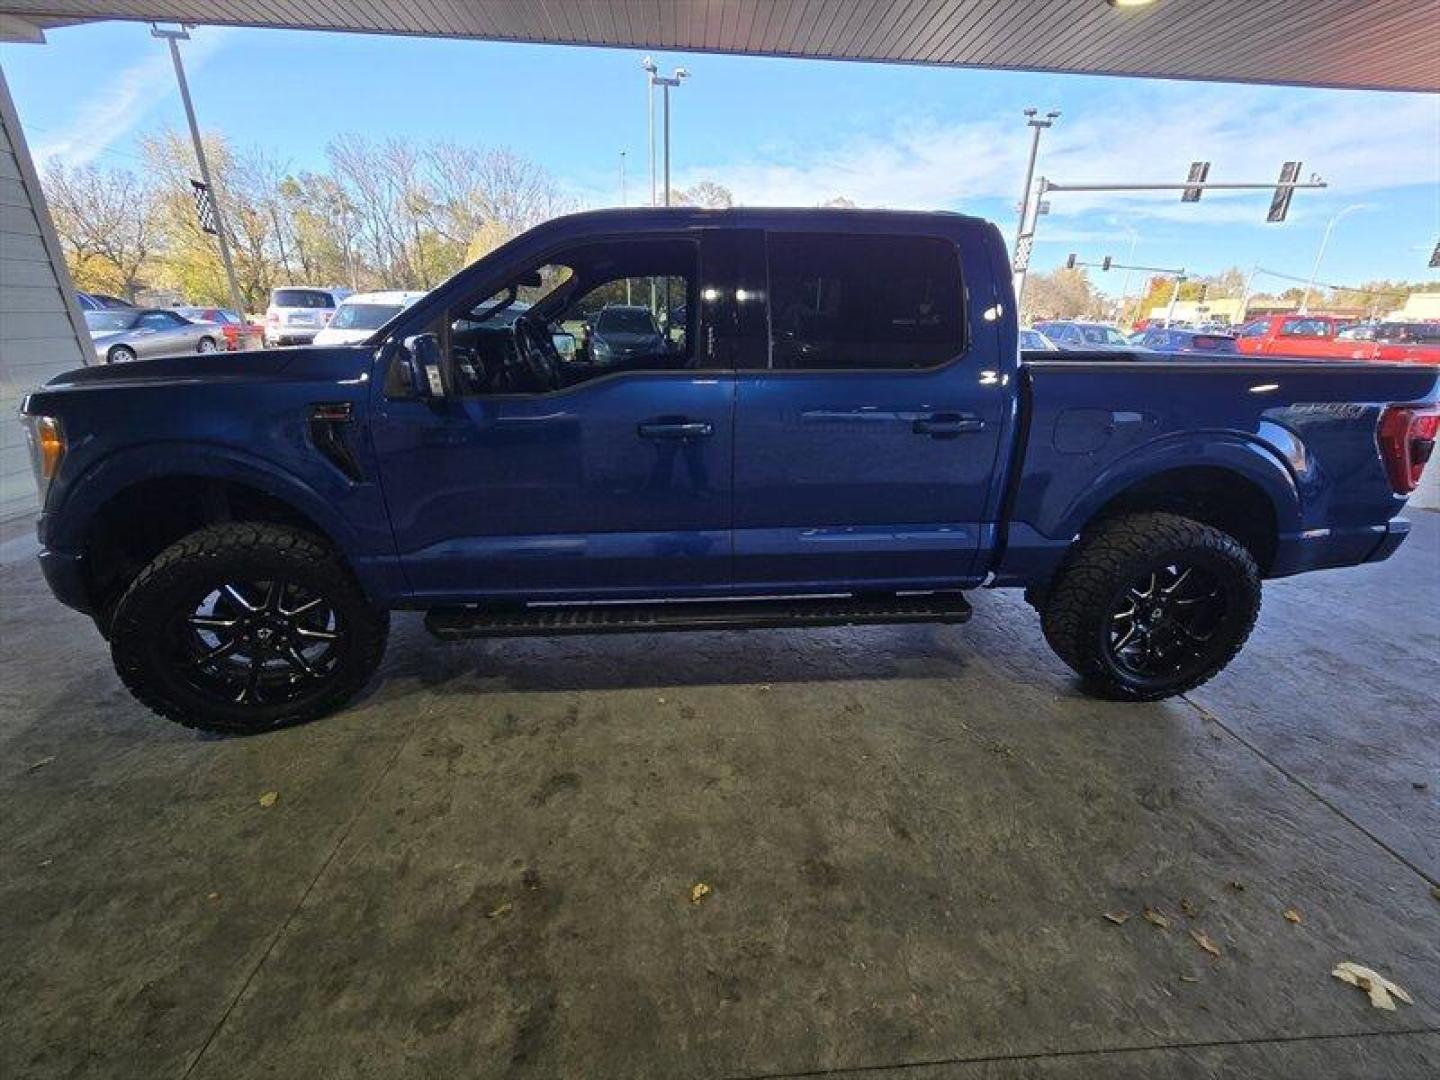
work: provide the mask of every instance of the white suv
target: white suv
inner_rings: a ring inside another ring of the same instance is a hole
[[[314,345],[354,344],[364,341],[401,311],[423,297],[426,293],[418,291],[383,291],[379,292],[352,294],[345,299],[327,325],[314,338]]]
[[[267,347],[281,345],[310,344],[318,332],[328,324],[341,300],[351,293],[350,289],[306,286],[283,286],[272,290],[264,327],[264,342]]]

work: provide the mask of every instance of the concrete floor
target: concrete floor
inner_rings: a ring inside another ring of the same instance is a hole
[[[1081,697],[1017,595],[979,594],[969,627],[679,635],[439,646],[411,615],[398,619],[383,683],[346,714],[300,729],[252,739],[207,739],[155,719],[125,695],[91,626],[45,595],[19,535],[0,549],[0,1076],[19,1077],[771,1077],[809,1075],[904,1078],[1309,1076],[1436,1077],[1440,1068],[1440,724],[1440,513],[1416,511],[1416,534],[1391,563],[1272,584],[1255,638],[1230,671],[1184,701],[1126,708]],[[1347,958],[1378,969],[1413,993],[1415,1005],[1384,1013],[1328,973]],[[1140,917],[1147,904],[1169,917],[1163,930]],[[1205,933],[1221,954],[1203,952],[1189,931]],[[713,889],[697,906],[687,899],[697,881]]]

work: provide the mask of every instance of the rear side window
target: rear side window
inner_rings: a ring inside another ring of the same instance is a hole
[[[1297,318],[1284,320],[1280,329],[1280,336],[1309,336],[1320,337],[1329,336],[1329,325],[1325,320]]]
[[[278,307],[301,308],[330,308],[335,306],[332,296],[328,293],[320,290],[284,288],[274,290],[272,297],[272,305]]]
[[[767,239],[770,283],[771,365],[778,369],[916,369],[941,365],[963,351],[962,288],[957,250],[951,242],[929,237],[869,236],[791,233],[769,233]]]

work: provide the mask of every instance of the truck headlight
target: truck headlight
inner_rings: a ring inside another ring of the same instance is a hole
[[[66,446],[60,422],[54,417],[27,414],[23,418],[33,471],[41,505],[43,507],[50,484],[58,470],[65,454]]]

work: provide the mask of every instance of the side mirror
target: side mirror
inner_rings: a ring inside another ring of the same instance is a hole
[[[415,396],[424,399],[444,399],[446,395],[446,382],[443,371],[443,358],[438,336],[433,333],[421,333],[405,338],[402,344],[407,355],[402,362],[407,369],[409,387]]]

